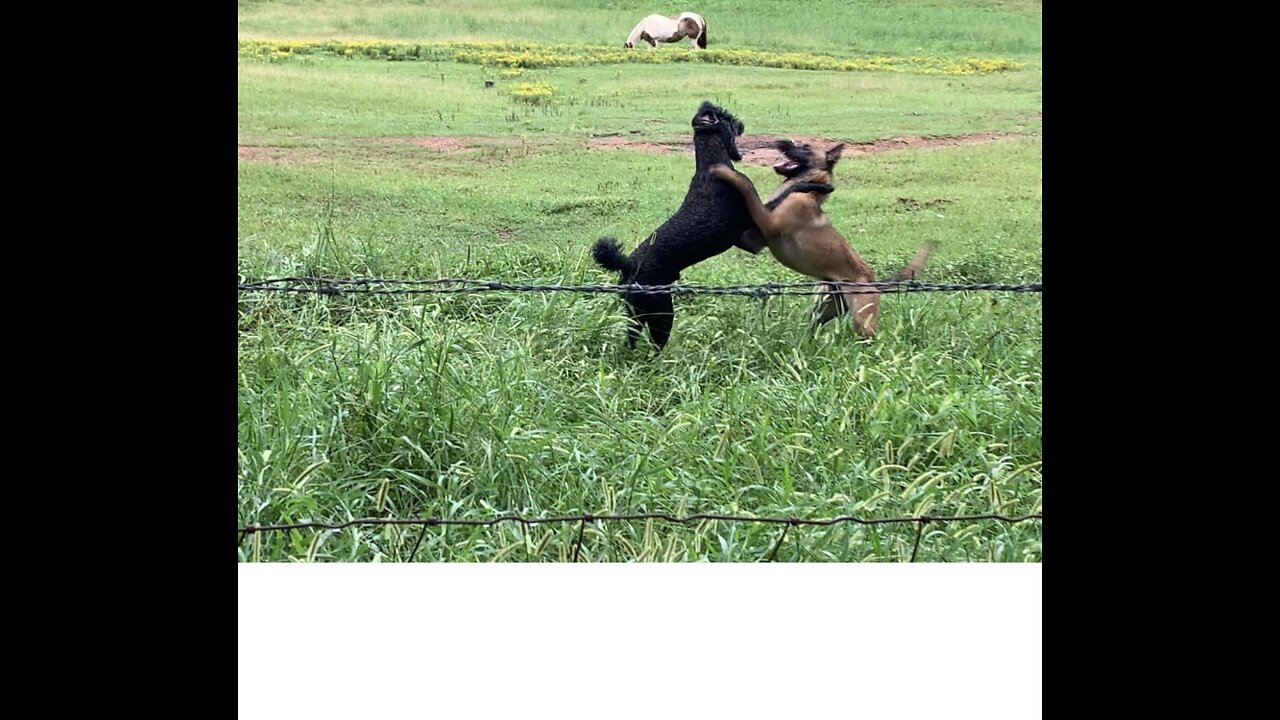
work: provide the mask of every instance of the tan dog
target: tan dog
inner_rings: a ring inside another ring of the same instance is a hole
[[[836,231],[821,208],[833,181],[832,169],[842,155],[843,142],[825,151],[783,140],[776,144],[786,157],[774,170],[790,179],[783,186],[790,190],[772,212],[761,202],[750,179],[725,165],[711,167],[712,176],[730,183],[742,194],[751,217],[759,228],[773,256],[783,265],[818,280],[863,283],[875,282],[875,272],[854,250],[844,237]],[[864,337],[873,338],[878,323],[880,292],[842,291],[836,286],[826,286],[811,311],[815,327],[832,319],[843,312],[850,312],[855,330]],[[912,279],[926,264],[936,245],[929,242],[919,250],[914,258],[891,279],[896,280]]]

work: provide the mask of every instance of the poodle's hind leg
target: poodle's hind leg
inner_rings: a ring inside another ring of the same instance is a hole
[[[642,320],[648,328],[650,339],[660,352],[668,342],[672,330],[674,319],[674,310],[672,296],[668,293],[661,294],[635,295],[632,300],[637,310],[636,318]]]

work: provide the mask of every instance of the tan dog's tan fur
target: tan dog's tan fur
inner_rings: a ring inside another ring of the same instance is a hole
[[[759,228],[773,256],[784,266],[818,280],[863,283],[874,282],[875,272],[833,226],[821,207],[827,194],[816,192],[791,193],[771,212],[761,202],[750,179],[724,165],[716,165],[711,170],[712,175],[733,185],[742,195],[752,219]],[[845,311],[850,312],[855,330],[864,337],[874,337],[880,313],[880,294],[876,292],[844,292],[833,294],[838,286],[828,286],[828,291],[819,295],[812,313],[815,326],[827,322]],[[801,146],[811,160],[808,173],[791,179],[830,185],[833,181],[831,169],[842,154],[843,142],[824,152],[810,146]],[[892,280],[910,279],[924,267],[935,247],[931,242],[922,247],[908,264]]]

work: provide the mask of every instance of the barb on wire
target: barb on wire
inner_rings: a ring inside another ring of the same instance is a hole
[[[778,539],[766,557],[765,562],[773,562],[780,547],[786,538],[789,530],[795,523],[791,523],[783,526],[783,529]]]
[[[306,277],[285,277],[238,283],[239,292],[280,292],[330,295],[353,294],[455,294],[489,292],[568,292],[588,294],[604,293],[692,295],[696,294],[735,295],[763,298],[770,296],[808,296],[834,287],[851,294],[918,292],[996,291],[1005,292],[1042,292],[1042,283],[1004,284],[993,283],[975,284],[949,284],[923,283],[915,280],[857,283],[838,281],[776,283],[716,286],[693,284],[643,285],[591,284],[570,285],[556,284],[526,284],[456,278],[446,278],[426,280],[401,280],[378,278],[333,279]]]
[[[930,522],[931,518],[922,515],[918,520],[918,525],[917,532],[911,556],[909,562],[915,562],[925,526]]]
[[[521,539],[525,552],[526,559],[532,559],[533,555],[531,548],[530,531],[530,527],[528,521],[521,521],[522,531],[522,535]]]
[[[409,562],[414,562],[417,556],[417,553],[425,537],[430,524],[423,523],[421,531],[409,555]]]
[[[572,562],[576,563],[579,559],[586,523],[592,521],[592,516],[589,514],[584,514],[581,518],[579,529],[573,551]]]

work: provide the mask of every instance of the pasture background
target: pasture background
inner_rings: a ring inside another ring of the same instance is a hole
[[[240,295],[238,524],[432,515],[466,518],[650,511],[743,513],[808,517],[1037,512],[1041,509],[1041,352],[1039,295],[937,294],[886,296],[880,338],[866,345],[844,326],[804,339],[805,299],[682,298],[671,345],[659,356],[622,349],[622,310],[617,297],[533,294],[369,299]],[[1020,282],[1040,279],[1040,3],[962,2],[891,3],[701,3],[712,46],[839,55],[1003,57],[1023,64],[1015,71],[971,76],[811,71],[692,64],[583,66],[520,71],[450,62],[392,62],[310,56],[275,62],[238,60],[238,271],[244,279],[297,275],[479,278],[547,282],[614,282],[588,258],[595,237],[610,233],[631,249],[677,208],[690,180],[691,157],[653,147],[688,140],[690,117],[703,98],[723,105],[746,121],[747,134],[801,135],[848,140],[999,133],[999,138],[953,147],[848,155],[836,169],[838,189],[825,206],[834,223],[883,276],[893,271],[926,239],[942,243],[923,280],[945,282]],[[538,40],[619,46],[649,3],[462,3],[240,2],[240,39]],[[582,555],[591,560],[756,560],[773,547],[778,529],[758,525],[614,523],[587,529]],[[415,557],[420,560],[566,560],[577,526],[432,529]],[[251,536],[238,551],[242,560],[398,560],[414,546],[419,530],[389,528]],[[778,560],[902,560],[910,555],[914,526],[794,528],[778,551]],[[1040,560],[1040,524],[930,525],[919,550],[920,560]],[[685,272],[686,281],[717,284],[800,280],[770,258],[733,250]],[[520,81],[554,86],[552,104],[523,104],[510,94]],[[767,193],[777,183],[767,166],[739,165]],[[678,43],[656,52],[689,52]]]

